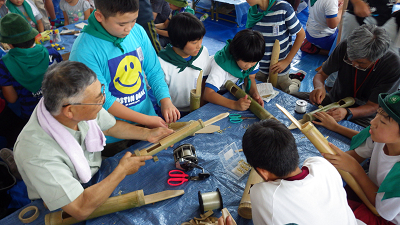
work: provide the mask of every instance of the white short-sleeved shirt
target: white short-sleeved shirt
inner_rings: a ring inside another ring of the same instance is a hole
[[[265,224],[272,225],[283,225],[291,223],[304,225],[308,224],[313,225],[319,224],[330,225],[356,225],[357,221],[347,202],[346,194],[341,177],[337,170],[325,159],[321,157],[312,157],[305,160],[303,166],[308,167],[309,173],[304,179],[291,181],[280,179],[273,181],[263,182],[256,184],[250,189],[250,193],[252,208],[252,218],[255,225]]]
[[[396,163],[400,161],[400,155],[396,156],[389,156],[384,153],[383,148],[386,145],[383,143],[372,142],[371,136],[362,145],[355,149],[356,153],[363,158],[371,158],[370,162],[369,173],[368,175],[372,182],[373,182],[379,187],[387,175],[394,165]],[[380,216],[389,221],[395,224],[400,224],[400,199],[399,197],[382,200],[384,193],[377,193],[375,202],[375,206]]]
[[[30,6],[32,10],[32,12],[36,20],[38,20],[42,19],[42,16],[37,8],[34,3],[33,3],[29,0],[25,0]],[[22,6],[17,6],[17,7],[26,18],[30,24],[33,28],[36,28],[36,24],[34,23],[37,21],[31,21],[31,19],[26,12],[23,6],[21,5]]]
[[[79,0],[76,5],[72,6],[64,0],[61,0],[60,3],[60,9],[65,12],[67,13],[69,23],[71,24],[79,22],[84,20],[84,12],[91,8],[90,4],[88,1],[84,0]]]
[[[229,80],[233,82],[233,83],[237,83],[239,79],[223,69],[216,63],[214,57],[212,57],[211,62],[211,70],[208,77],[206,81],[206,87],[208,87],[212,89],[216,92],[220,90],[225,90],[225,86],[224,88],[225,83]],[[250,75],[257,73],[259,70],[259,65],[258,62],[255,68],[251,73]]]
[[[14,146],[14,157],[19,171],[27,187],[28,197],[33,200],[42,198],[51,211],[58,209],[74,201],[84,190],[81,184],[77,173],[73,164],[68,156],[55,140],[46,133],[41,127],[37,118],[37,109],[36,107],[30,119],[20,134]],[[86,150],[85,139],[89,127],[85,120],[78,123],[79,132],[65,127],[74,137],[79,143],[90,166],[92,177],[99,169],[102,161],[101,152],[89,152]],[[102,131],[109,129],[116,124],[116,119],[103,108],[98,113],[96,120]]]
[[[336,28],[332,29],[328,27],[326,20],[328,18],[333,18],[337,17],[338,11],[338,0],[318,0],[310,9],[309,13],[309,17],[306,25],[307,31],[312,37],[316,38],[320,38],[332,35],[335,32]]]
[[[183,111],[190,111],[190,91],[196,88],[197,81],[200,71],[189,67],[185,68],[181,73],[179,68],[172,64],[163,60],[163,59],[159,57],[160,65],[164,72],[165,76],[165,80],[169,88],[169,92],[171,97],[171,101],[178,110]],[[203,45],[203,49],[199,57],[191,64],[203,70],[203,77],[209,75],[211,66],[210,65],[211,60],[207,48]]]

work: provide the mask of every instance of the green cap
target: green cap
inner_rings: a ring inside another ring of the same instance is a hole
[[[13,44],[17,44],[25,42],[30,40],[36,37],[39,33],[36,29],[32,28],[25,18],[18,14],[13,13],[9,13],[2,18],[0,20],[0,42],[4,43]]]
[[[381,93],[378,98],[379,106],[392,118],[399,124],[400,124],[400,91],[397,91],[391,94],[387,93]]]

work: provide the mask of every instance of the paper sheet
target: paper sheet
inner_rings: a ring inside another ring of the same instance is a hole
[[[272,84],[270,83],[258,83],[257,85],[257,89],[260,95],[264,101],[268,103],[269,101],[279,94],[279,92],[274,90]]]

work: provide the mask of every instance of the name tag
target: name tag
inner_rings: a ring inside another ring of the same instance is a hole
[[[278,35],[279,33],[279,25],[274,25],[273,28],[273,33],[274,35]]]

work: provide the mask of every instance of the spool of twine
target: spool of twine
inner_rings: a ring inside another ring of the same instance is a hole
[[[217,189],[215,192],[203,193],[203,195],[200,191],[198,192],[200,208],[202,214],[204,214],[205,211],[207,211],[215,209],[220,209],[220,211],[223,207],[223,203],[221,194],[218,188]]]

